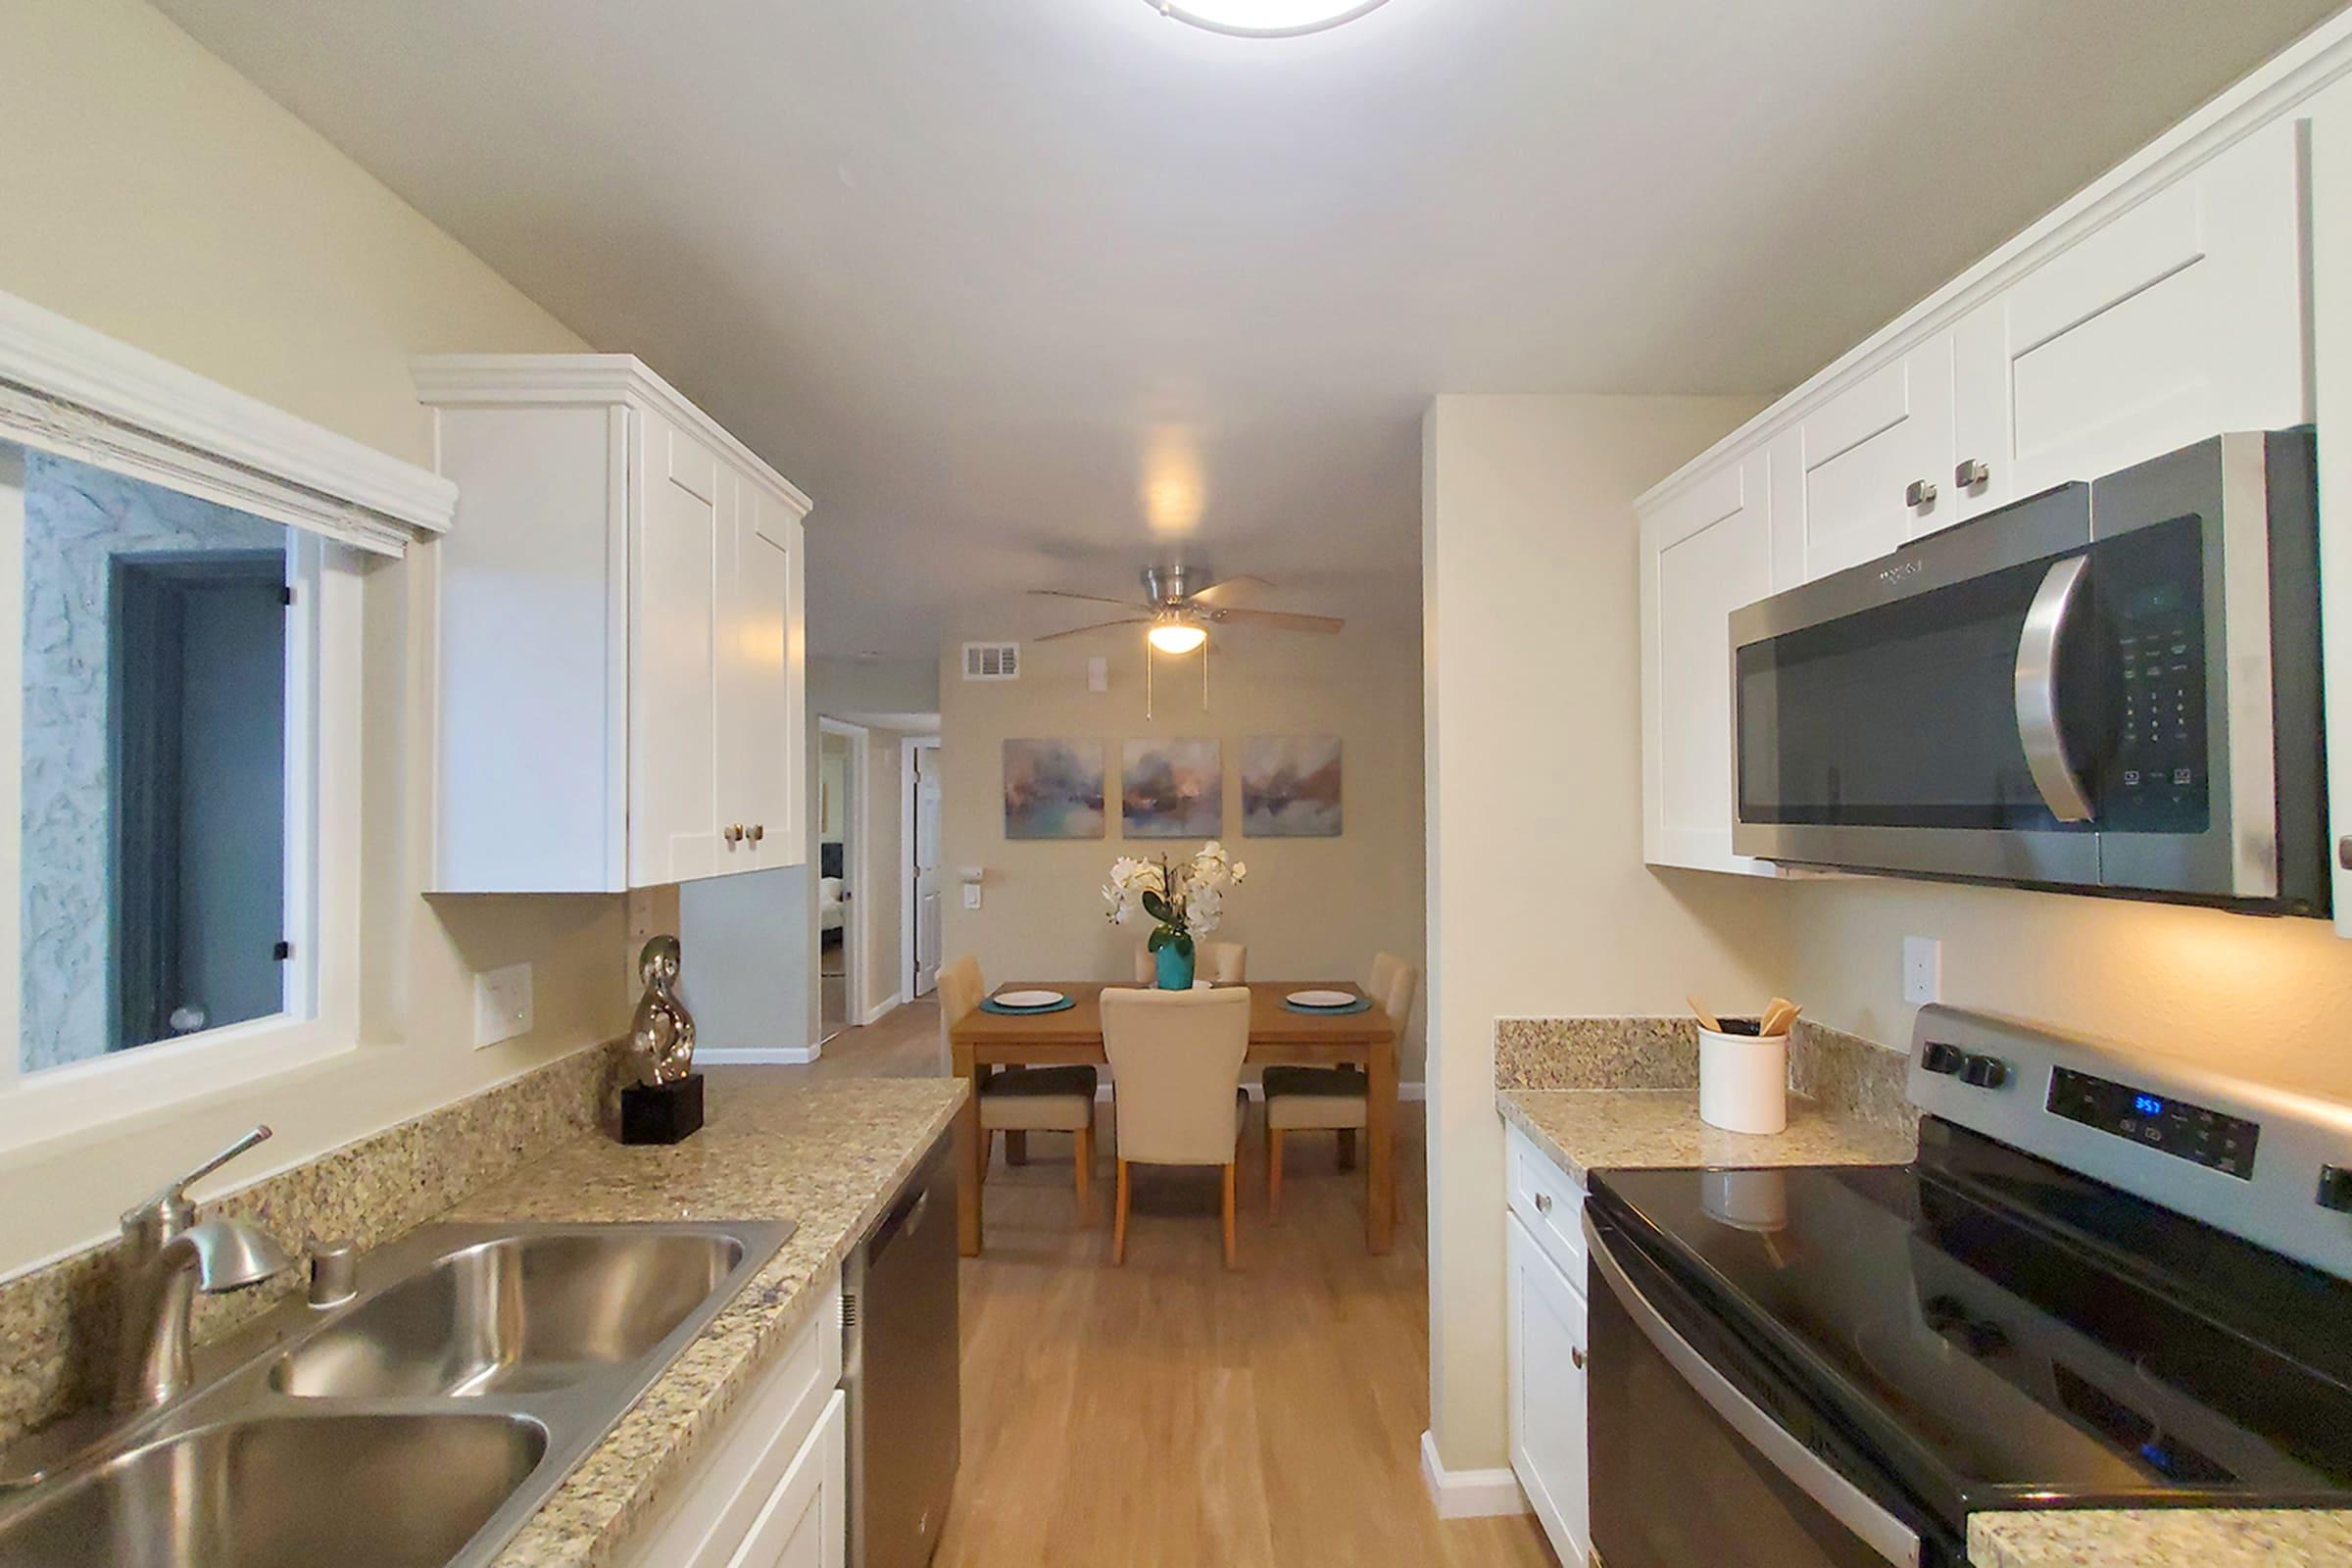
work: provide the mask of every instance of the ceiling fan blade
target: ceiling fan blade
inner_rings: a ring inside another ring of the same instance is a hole
[[[1148,625],[1152,623],[1149,617],[1130,617],[1087,624],[1031,639],[1035,642],[1052,641],[1117,626],[1132,625]]]
[[[1262,622],[1272,628],[1328,634],[1340,632],[1346,623],[1342,618],[1287,612],[1233,608],[1215,610],[1215,619]]]
[[[1221,597],[1229,590],[1241,585],[1252,585],[1259,588],[1271,588],[1275,586],[1269,579],[1253,574],[1238,574],[1218,580],[1189,596],[1191,600],[1215,607],[1221,604]]]
[[[1054,589],[1034,588],[1026,591],[1031,595],[1062,598],[1092,603],[1110,605],[1132,611],[1147,608],[1130,599],[1116,599]]]

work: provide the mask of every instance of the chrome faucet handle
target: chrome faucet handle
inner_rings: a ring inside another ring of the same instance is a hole
[[[122,1233],[156,1247],[194,1223],[194,1205],[185,1195],[188,1187],[273,1136],[271,1127],[261,1123],[191,1170],[168,1182],[162,1189],[122,1216]]]

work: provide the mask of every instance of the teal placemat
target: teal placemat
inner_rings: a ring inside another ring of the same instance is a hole
[[[1044,1005],[1020,1007],[1002,1004],[994,998],[985,999],[980,1004],[981,1010],[1000,1015],[1016,1016],[1046,1014],[1071,1009],[1075,1004],[1075,998],[1065,995],[1059,1002]]]
[[[1350,1015],[1369,1010],[1373,1004],[1371,998],[1363,997],[1348,1004],[1337,1006],[1313,1006],[1295,1003],[1286,998],[1282,1004],[1288,1010],[1308,1015]]]

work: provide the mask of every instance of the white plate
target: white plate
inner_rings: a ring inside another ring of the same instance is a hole
[[[1349,1005],[1358,1000],[1352,993],[1343,991],[1323,989],[1310,989],[1290,993],[1287,1000],[1301,1006],[1334,1007]]]
[[[1192,985],[1191,989],[1198,991],[1202,991],[1215,989],[1215,983],[1208,981],[1197,979]]]
[[[995,999],[1000,1005],[1018,1007],[1031,1007],[1052,1005],[1064,1000],[1064,994],[1052,990],[1037,989],[1005,992],[1001,994]]]

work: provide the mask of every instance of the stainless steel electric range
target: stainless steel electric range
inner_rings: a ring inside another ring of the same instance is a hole
[[[1909,1094],[1924,1115],[1919,1157],[1907,1167],[1801,1167],[1741,1177],[1775,1186],[1727,1214],[1702,1171],[1596,1172],[1585,1210],[1592,1271],[1590,1407],[1593,1548],[1608,1568],[1962,1564],[1967,1515],[1981,1510],[2081,1506],[2352,1506],[2352,1107],[2168,1065],[1993,1016],[1923,1008],[1913,1042]]]

